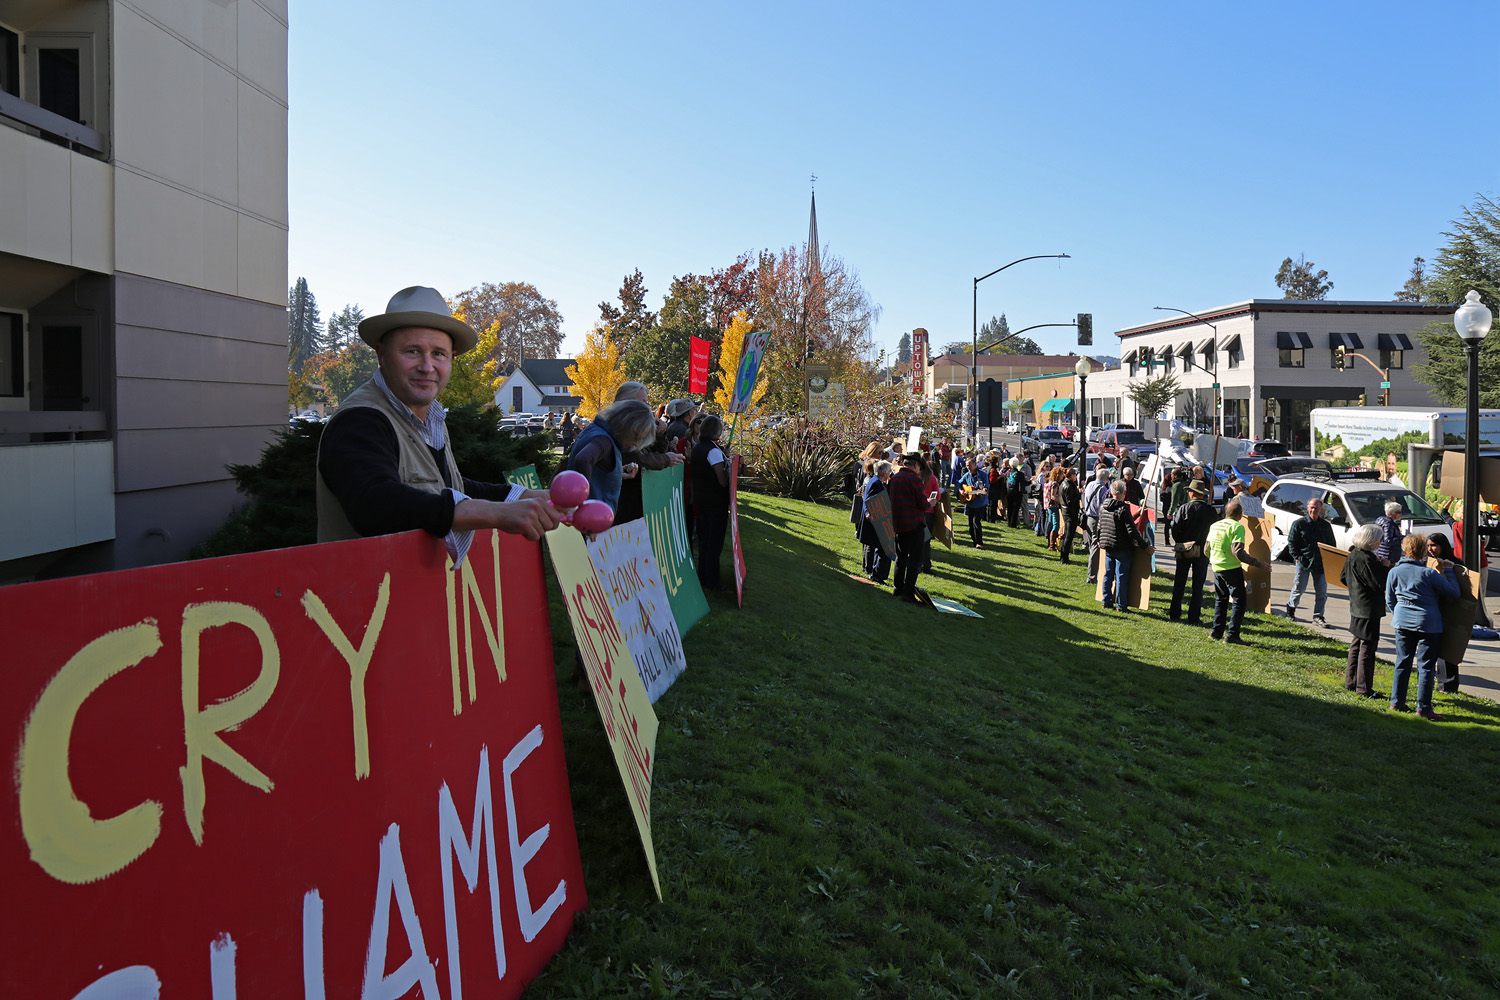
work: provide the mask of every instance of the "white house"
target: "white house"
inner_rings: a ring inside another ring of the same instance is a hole
[[[496,392],[495,404],[502,412],[553,413],[561,414],[568,411],[575,411],[583,399],[573,394],[573,383],[564,370],[575,363],[573,359],[533,359],[521,362],[520,366],[512,369]]]
[[[1215,397],[1221,403],[1224,435],[1274,438],[1296,451],[1307,451],[1311,408],[1337,405],[1378,405],[1387,380],[1390,406],[1436,405],[1428,387],[1414,379],[1410,369],[1427,360],[1416,334],[1431,321],[1451,317],[1455,306],[1399,302],[1254,299],[1187,315],[1172,312],[1153,322],[1119,330],[1121,367],[1090,376],[1087,386],[1089,420],[1094,428],[1114,421],[1139,425],[1144,414],[1126,396],[1127,382],[1175,374],[1181,390],[1165,415],[1207,429],[1215,425]],[[1343,346],[1348,353],[1344,369],[1335,368],[1335,348]]]

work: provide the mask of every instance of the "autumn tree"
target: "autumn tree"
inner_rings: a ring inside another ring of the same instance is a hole
[[[1325,269],[1314,272],[1315,264],[1306,260],[1304,255],[1300,255],[1295,263],[1291,257],[1285,258],[1275,276],[1275,283],[1283,290],[1285,299],[1294,300],[1322,300],[1333,287],[1333,283],[1328,280],[1328,273]]]
[[[475,331],[488,330],[495,325],[497,338],[487,356],[501,367],[516,365],[527,359],[556,358],[563,344],[562,319],[557,302],[542,295],[535,286],[527,282],[483,283],[459,294],[450,301],[450,307],[463,310]]]
[[[339,349],[322,352],[309,359],[303,370],[302,377],[308,386],[322,386],[322,397],[330,407],[335,407],[350,393],[370,378],[379,366],[376,352],[361,340],[357,339]]]
[[[722,334],[709,323],[711,298],[708,286],[703,278],[693,275],[684,275],[673,280],[655,325],[635,335],[631,348],[623,353],[623,364],[629,378],[647,384],[653,404],[687,394],[690,362],[690,338],[697,337],[716,343]]]
[[[577,411],[579,416],[589,418],[613,401],[615,392],[628,377],[620,361],[620,350],[613,340],[608,326],[597,322],[587,335],[584,350],[578,355],[575,364],[566,368],[565,372],[572,381],[575,392],[582,398]]]
[[[322,325],[315,296],[311,292],[305,277],[299,277],[289,290],[288,299],[288,327],[289,369],[294,372],[300,372],[308,359],[324,349]]]
[[[657,315],[645,308],[647,291],[641,271],[637,268],[632,274],[625,277],[618,294],[619,307],[608,301],[600,302],[600,322],[609,328],[612,337],[622,354],[628,356],[636,338],[657,325]]]
[[[742,310],[736,313],[724,333],[718,349],[718,365],[712,376],[718,382],[712,393],[712,399],[718,412],[727,413],[733,397],[739,365],[744,348],[745,337],[756,329],[746,313]],[[751,412],[755,411],[770,384],[763,363],[746,409]]]
[[[711,326],[722,334],[728,327],[738,313],[744,312],[753,318],[758,296],[757,258],[748,251],[743,253],[728,267],[714,270],[702,279],[709,292],[708,321]]]
[[[503,369],[496,357],[499,347],[501,323],[498,319],[478,332],[476,346],[469,351],[453,356],[449,381],[439,400],[444,407],[455,407],[470,404],[493,404],[496,391],[504,380]],[[452,307],[456,319],[469,322],[467,313],[460,304]]]

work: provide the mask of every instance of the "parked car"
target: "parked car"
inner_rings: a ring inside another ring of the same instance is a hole
[[[1392,501],[1399,503],[1405,512],[1402,523],[1409,531],[1424,534],[1443,534],[1451,544],[1453,537],[1451,526],[1438,511],[1411,490],[1355,473],[1336,473],[1332,476],[1310,475],[1291,475],[1276,480],[1266,494],[1265,509],[1274,513],[1275,536],[1284,537],[1297,517],[1305,516],[1308,499],[1322,499],[1327,507],[1326,516],[1333,528],[1336,544],[1347,551],[1354,530],[1383,516],[1385,504]]]
[[[1277,441],[1266,439],[1246,439],[1239,442],[1239,460],[1249,460],[1286,457],[1290,455],[1290,450],[1283,444]]]
[[[1338,472],[1325,460],[1316,458],[1292,456],[1256,460],[1240,458],[1234,465],[1235,473],[1248,483],[1256,474],[1272,482],[1284,476],[1308,474],[1331,478]],[[1360,477],[1374,479],[1379,477],[1372,472],[1356,474]]]
[[[1092,436],[1088,448],[1094,452],[1113,455],[1116,459],[1129,455],[1135,462],[1142,462],[1146,456],[1157,453],[1157,445],[1148,439],[1143,431],[1126,428],[1107,428]]]

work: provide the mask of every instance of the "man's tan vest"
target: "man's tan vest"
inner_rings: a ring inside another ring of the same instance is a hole
[[[374,408],[385,415],[395,432],[398,444],[398,473],[401,483],[432,494],[440,493],[445,487],[441,473],[432,453],[415,427],[396,408],[373,379],[363,384],[344,399],[332,420],[336,421],[344,411],[360,407]],[[318,522],[318,543],[363,537],[350,523],[337,498],[326,484],[319,469],[316,481],[316,491]],[[446,435],[443,452],[453,488],[462,490],[463,482],[452,453],[451,444]]]

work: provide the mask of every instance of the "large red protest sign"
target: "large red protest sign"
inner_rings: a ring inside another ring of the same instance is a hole
[[[691,393],[706,393],[711,345],[710,341],[696,337],[690,337],[690,374],[688,390]]]
[[[566,778],[539,546],[512,536],[480,532],[461,573],[447,573],[441,544],[418,532],[13,587],[0,597],[0,626],[8,651],[0,720],[13,768],[0,825],[0,869],[10,902],[0,920],[0,995],[71,998],[93,985],[100,996],[424,997],[517,996],[563,943],[585,896]]]

